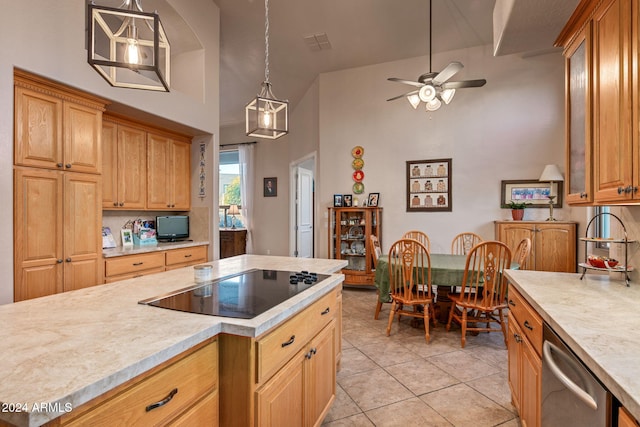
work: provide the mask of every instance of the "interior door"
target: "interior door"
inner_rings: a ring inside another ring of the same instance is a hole
[[[297,257],[308,258],[313,257],[313,171],[298,166],[297,173],[296,235],[296,247]]]

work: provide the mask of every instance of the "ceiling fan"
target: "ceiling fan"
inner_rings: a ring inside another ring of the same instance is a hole
[[[449,104],[453,98],[456,89],[474,87],[481,87],[486,84],[486,80],[482,79],[459,81],[449,81],[454,75],[460,71],[463,67],[462,63],[456,61],[449,63],[441,72],[433,72],[431,68],[432,60],[432,1],[430,0],[429,5],[429,24],[430,28],[429,43],[429,72],[420,75],[416,81],[409,80],[392,77],[387,80],[401,83],[415,87],[412,91],[388,99],[387,102],[406,97],[415,110],[419,106],[420,102],[426,102],[426,111],[435,111],[441,107],[442,103]]]

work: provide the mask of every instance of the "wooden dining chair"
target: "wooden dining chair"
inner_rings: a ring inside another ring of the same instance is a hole
[[[381,254],[381,247],[377,236],[372,234],[369,238],[369,250],[372,256],[372,262],[374,271],[377,267],[377,261]],[[374,317],[375,320],[378,320],[379,314],[381,310],[383,304],[380,298],[380,292],[378,284],[376,284],[377,292],[378,296],[377,301]]]
[[[525,270],[528,262],[531,250],[532,243],[530,238],[524,238],[523,241],[522,239],[513,253],[514,260],[519,264],[519,270]]]
[[[452,241],[451,250],[451,254],[458,255],[467,255],[470,250],[477,244],[484,240],[478,235],[472,232],[463,232],[454,237]]]
[[[430,240],[427,234],[421,231],[417,230],[412,230],[404,233],[405,234],[401,237],[404,239],[413,239],[418,240],[430,253]]]
[[[467,331],[484,332],[494,332],[501,331],[506,345],[506,332],[503,310],[507,308],[505,297],[507,290],[507,280],[503,273],[511,267],[511,251],[507,245],[498,241],[484,241],[473,247],[467,256],[460,293],[450,293],[449,297],[452,301],[447,326],[449,332],[453,320],[461,325],[461,347],[465,347]],[[495,322],[500,326],[492,327]]]
[[[435,327],[436,321],[433,306],[433,301],[431,281],[431,266],[429,252],[423,244],[414,239],[400,239],[391,246],[388,257],[390,288],[392,303],[386,333],[389,337],[394,317],[398,314],[398,321],[404,316],[423,319],[425,329],[425,338],[428,344],[430,339],[429,328],[429,322],[431,318]]]

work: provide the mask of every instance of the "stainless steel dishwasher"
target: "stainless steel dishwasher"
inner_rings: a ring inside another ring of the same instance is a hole
[[[567,427],[611,427],[612,398],[610,392],[600,383],[580,360],[562,341],[545,322],[543,330],[542,393],[541,426],[546,427],[558,426]]]

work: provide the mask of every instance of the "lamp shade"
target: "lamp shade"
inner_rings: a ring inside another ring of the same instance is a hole
[[[170,46],[164,29],[157,14],[130,9],[121,9],[99,6],[89,3],[88,8],[89,23],[88,28],[88,61],[111,86],[169,92],[170,70]]]
[[[238,215],[240,214],[239,210],[238,205],[232,204],[229,209],[228,212],[228,214],[233,215]]]
[[[552,182],[563,181],[564,179],[562,174],[558,166],[554,164],[549,164],[551,165],[546,165],[538,181]]]

